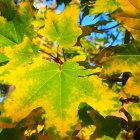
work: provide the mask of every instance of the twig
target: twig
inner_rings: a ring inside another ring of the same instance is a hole
[[[125,32],[124,44],[128,44],[130,42],[130,38],[131,34],[127,29]]]
[[[100,31],[104,31],[112,29],[117,27],[121,25],[120,23],[118,24],[113,26],[109,28],[103,29],[98,30]]]
[[[66,57],[64,48],[62,49],[63,51],[64,61],[66,61]]]
[[[117,39],[120,33],[119,31],[115,38],[110,45],[111,47]]]

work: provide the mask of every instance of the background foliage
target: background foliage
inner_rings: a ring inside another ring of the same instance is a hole
[[[42,1],[36,0],[0,0],[0,98],[0,140],[92,140],[138,140],[140,137],[140,89],[140,74],[139,69],[140,63],[140,5],[140,0],[80,0],[55,0]]]

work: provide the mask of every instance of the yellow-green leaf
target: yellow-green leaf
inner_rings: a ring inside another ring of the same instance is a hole
[[[27,1],[22,2],[18,8],[14,6],[12,9],[8,9],[9,6],[10,8],[13,3],[14,2],[1,2],[6,6],[1,9],[5,8],[11,11],[9,11],[9,12],[6,17],[7,19],[7,21],[5,21],[1,22],[0,31],[0,47],[3,47],[11,45],[12,46],[21,43],[25,35],[31,38],[32,36],[33,31],[31,27],[31,23],[34,13],[30,2],[26,0]],[[10,17],[13,17],[9,19],[8,16],[9,18],[8,14],[11,15],[11,12],[14,11],[14,14]],[[2,13],[3,17],[5,14],[3,15]],[[1,3],[0,4],[1,7]]]
[[[94,7],[92,8],[90,8],[90,14],[96,14],[106,12],[111,12],[115,11],[118,7],[118,5],[116,1],[117,0],[96,0],[97,1],[93,4],[90,4]]]
[[[112,112],[116,111],[119,107],[119,94],[115,93],[108,89],[97,76],[89,76],[91,77],[85,76],[91,74],[91,71],[85,69],[84,67],[78,66],[78,64],[74,62],[65,62],[61,67],[57,64],[48,62],[46,60],[36,59],[33,64],[29,65],[25,67],[23,66],[18,68],[9,74],[0,78],[5,82],[15,86],[15,91],[9,95],[9,97],[4,101],[3,106],[3,112],[1,117],[10,117],[13,122],[17,122],[26,116],[30,112],[34,109],[41,106],[45,109],[46,115],[46,119],[45,123],[46,125],[46,129],[51,127],[62,136],[66,136],[66,132],[72,130],[71,126],[78,124],[78,116],[77,116],[79,104],[83,102],[87,103],[95,109],[99,111],[104,116],[108,115]],[[103,106],[107,104],[106,108]]]
[[[0,63],[7,62],[9,60],[8,57],[7,57],[2,53],[0,53]]]
[[[140,121],[140,103],[132,103],[134,104],[130,104],[128,107],[128,111],[133,118],[135,120]]]
[[[32,63],[32,59],[37,55],[38,51],[38,47],[31,42],[29,38],[25,37],[22,43],[16,45],[11,47],[5,47],[3,53],[5,56],[5,60],[7,56],[7,58],[9,61],[7,64],[1,67],[0,68],[0,74],[2,74],[4,72],[10,71],[11,69],[15,69],[20,66],[23,65],[25,66],[27,64]],[[4,59],[3,56],[1,61]]]
[[[125,92],[131,94],[129,95],[133,95],[140,96],[140,89],[139,91],[140,83],[140,74],[139,69],[140,63],[139,63],[136,65],[135,66],[133,69],[133,71],[132,75],[128,80],[125,86],[124,87]]]
[[[72,47],[77,41],[77,37],[81,35],[82,32],[79,26],[78,25],[78,21],[80,10],[80,8],[78,4],[69,4],[61,14],[55,14],[57,13],[53,10],[48,9],[47,11],[45,23],[45,27],[39,31],[39,34],[43,35],[41,36],[46,36],[50,41],[54,41],[61,47]]]
[[[90,135],[92,135],[96,128],[97,127],[93,125],[89,125],[91,126],[84,127],[81,129],[77,135],[77,137],[81,138],[79,139],[90,140]]]
[[[114,12],[116,13],[111,16],[115,18],[124,25],[129,32],[131,32],[135,40],[136,40],[140,41],[140,1],[138,0],[118,0],[120,8],[116,11],[118,12]]]
[[[103,64],[103,69],[102,74],[107,76],[114,74],[126,72],[130,72],[133,73],[133,72],[137,66],[140,60],[140,51],[139,44],[138,44],[134,42],[135,43],[133,43],[126,45],[112,47],[103,49],[99,53],[95,58],[95,62],[101,64]]]

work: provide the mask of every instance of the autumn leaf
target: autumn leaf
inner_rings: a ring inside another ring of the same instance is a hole
[[[2,53],[0,53],[0,63],[7,62],[9,60],[8,57],[7,57]]]
[[[31,27],[31,21],[34,13],[31,5],[29,1],[26,1],[22,2],[18,8],[18,10],[15,6],[7,10],[10,10],[8,14],[9,14],[5,16],[7,19],[6,23],[5,21],[1,22],[0,31],[0,47],[8,46],[12,45],[11,46],[21,43],[23,39],[24,35],[26,35],[32,38],[33,32],[32,28]],[[13,4],[12,2],[2,2],[2,4],[4,3],[5,6],[8,6],[6,7],[1,7],[3,8],[1,9],[9,7]],[[9,15],[11,15],[12,11],[14,11],[14,13],[11,17],[13,18],[8,19]],[[6,14],[2,14],[3,16]]]
[[[54,127],[55,131],[59,133],[62,137],[66,136],[66,132],[72,130],[71,127],[77,124],[78,120],[77,111],[78,113],[78,107],[81,102],[85,102],[87,103],[99,111],[102,115],[106,116],[120,107],[118,103],[119,102],[117,93],[111,91],[104,85],[103,85],[101,80],[95,76],[91,76],[89,77],[85,76],[92,72],[80,66],[74,62],[65,62],[61,67],[57,64],[48,62],[44,60],[36,59],[33,64],[25,67],[20,67],[13,71],[10,75],[6,75],[3,77],[1,77],[5,82],[15,86],[16,90],[12,93],[9,96],[4,102],[3,107],[4,111],[1,117],[12,117],[13,122],[17,122],[26,116],[30,112],[34,109],[41,106],[45,109],[46,115],[46,119],[45,123],[47,128]],[[109,104],[105,109],[104,104]]]
[[[133,72],[134,70],[138,63],[139,63],[140,57],[139,48],[140,50],[138,43],[134,42],[127,45],[117,46],[102,49],[95,57],[94,60],[96,64],[99,64],[103,66],[103,69],[101,74],[105,76],[105,75],[107,76],[119,73],[128,72],[134,73]]]
[[[118,10],[111,16],[113,17],[124,25],[125,28],[131,33],[135,40],[140,41],[140,14],[140,1],[138,0],[118,0],[119,6]]]
[[[124,87],[125,92],[130,95],[135,95],[139,96],[140,95],[139,88],[139,78],[140,74],[138,68],[139,70],[140,60],[140,48],[138,42],[134,42],[127,45],[118,46],[107,48],[102,49],[94,59],[94,60],[96,63],[101,65],[102,63],[102,72],[100,73],[100,77],[104,78],[108,78],[113,77],[117,74],[119,74],[118,76],[118,78],[120,74],[127,72],[131,73],[131,75],[126,84]]]
[[[44,119],[41,118],[42,114],[44,114],[44,110],[40,107],[38,108],[37,108],[30,112],[26,118],[24,118],[16,125],[12,128],[7,128],[3,129],[1,133],[0,134],[0,139],[2,140],[6,140],[10,139],[15,140],[13,139],[17,140],[21,139],[22,140],[27,140],[27,136],[28,138],[32,135],[31,134],[33,135],[37,133],[37,130],[38,132],[39,134],[40,130],[39,131],[38,130],[38,127],[44,126]]]
[[[25,37],[22,43],[15,45],[11,47],[5,47],[3,51],[3,54],[0,54],[1,58],[0,57],[0,61],[8,61],[8,63],[7,64],[0,67],[0,75],[5,73],[13,69],[17,69],[15,68],[22,66],[20,65],[24,65],[24,66],[33,62],[33,58],[37,56],[38,52],[38,48],[34,43],[33,44],[29,38]]]
[[[82,128],[77,135],[77,137],[81,138],[79,139],[90,140],[90,135],[92,135],[96,128],[94,125],[88,125],[90,126],[84,127]]]
[[[140,107],[140,103],[132,103],[134,104],[130,104],[128,107],[128,111],[133,118],[134,121],[137,121],[135,120],[140,121],[140,110],[139,112],[140,108],[139,105]]]
[[[86,105],[88,104],[83,104],[81,105],[85,107],[82,107],[81,109],[79,113],[79,114],[81,121],[80,120],[82,127],[77,135],[79,137],[82,139],[83,138],[85,138],[85,140],[90,140],[103,139],[107,137],[108,135],[108,139],[116,139],[120,133],[121,131],[121,125],[122,119],[118,117],[109,115],[109,116],[104,117],[96,110],[90,106]],[[86,115],[85,113],[86,111]]]
[[[57,13],[53,10],[48,9],[47,11],[45,23],[45,27],[39,31],[39,34],[43,35],[41,36],[46,36],[50,41],[54,41],[61,47],[66,47],[64,48],[71,47],[76,43],[77,39],[77,37],[81,35],[82,31],[81,30],[78,26],[78,20],[80,9],[79,5],[77,4],[69,4],[61,14],[55,14]]]
[[[1,16],[5,17],[7,20],[12,20],[16,12],[16,7],[14,3],[13,4],[12,0],[5,0],[7,1],[3,0],[0,0],[0,6]]]
[[[96,0],[96,1],[90,4],[90,6],[93,8],[90,8],[89,14],[96,14],[106,12],[111,12],[115,11],[118,7],[118,2],[117,4],[116,0]]]
[[[129,72],[133,74],[134,70],[137,66],[140,60],[140,56],[138,55],[126,56],[128,55],[124,56],[126,55],[122,56],[124,55],[120,56],[122,55],[118,56],[116,56],[108,58],[108,62],[105,63],[103,67],[102,74],[103,75],[110,76],[114,74],[118,74],[116,73],[120,74],[125,72]]]
[[[110,140],[114,139],[118,140],[135,138],[135,134],[139,128],[140,111],[139,110],[140,93],[139,89],[140,85],[140,74],[139,70],[140,64],[140,10],[140,4],[139,0],[81,0],[67,0],[56,0],[55,4],[50,9],[46,1],[22,0],[17,1],[9,0],[0,0],[0,92],[0,139],[36,139],[43,140],[47,139],[54,140],[76,140],[80,139],[87,140]],[[109,26],[115,23],[114,18],[120,23],[116,25],[102,30],[102,26]],[[122,43],[121,45],[113,46],[116,43]],[[42,6],[35,8],[37,4]],[[59,8],[60,14],[56,13]],[[117,26],[121,24],[125,27]],[[113,41],[109,47],[110,41]],[[118,35],[114,36],[117,31]],[[115,30],[115,33],[110,33]],[[133,38],[129,35],[132,34]]]
[[[138,63],[134,68],[132,75],[128,80],[125,86],[124,87],[125,92],[129,94],[129,95],[133,95],[140,96],[139,85],[140,87],[140,74],[139,69],[140,63]]]
[[[107,137],[109,138],[107,139],[116,139],[116,138],[119,134],[121,130],[121,119],[115,116],[110,116],[112,115],[104,117],[97,111],[93,109],[92,108],[89,112],[89,115],[93,121],[93,125],[97,127],[96,128],[93,134],[91,135],[90,140],[95,139],[103,139]]]
[[[103,136],[102,138],[98,138],[95,140],[114,140],[114,139],[108,136]]]

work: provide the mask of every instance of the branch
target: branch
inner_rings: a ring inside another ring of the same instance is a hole
[[[120,23],[118,24],[113,26],[109,28],[98,30],[100,31],[104,31],[112,29],[117,27],[121,25]]]
[[[130,38],[131,34],[127,29],[125,32],[124,44],[128,44],[130,42]]]

